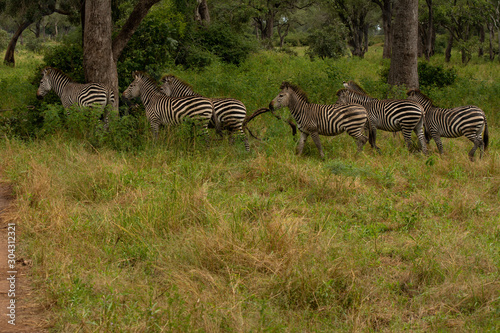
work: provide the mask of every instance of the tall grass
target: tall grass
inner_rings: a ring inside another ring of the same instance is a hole
[[[103,139],[100,146],[77,130],[69,131],[68,123],[56,127],[42,139],[22,140],[5,136],[0,142],[1,176],[14,184],[17,210],[8,217],[19,223],[22,255],[33,259],[32,275],[39,301],[51,309],[47,319],[54,331],[203,332],[244,332],[267,331],[288,332],[379,331],[499,331],[500,205],[500,159],[498,138],[498,80],[493,76],[498,65],[478,63],[476,72],[458,67],[460,79],[453,87],[430,91],[436,103],[478,104],[489,116],[491,147],[486,157],[471,163],[466,156],[471,145],[466,138],[443,140],[447,154],[443,156],[408,153],[401,138],[380,133],[381,156],[367,148],[357,155],[355,143],[347,134],[332,138],[321,137],[327,160],[321,161],[311,141],[300,158],[294,152],[296,141],[286,124],[266,114],[249,124],[263,141],[251,140],[251,152],[246,153],[241,142],[232,145],[226,140],[213,140],[209,149],[184,126],[163,132],[161,141],[153,144],[147,131],[141,132],[137,149],[118,149],[111,139]],[[308,92],[313,102],[334,103],[335,92],[346,78],[358,80],[375,96],[383,90],[377,82],[377,72],[382,65],[374,58],[331,61],[311,61],[282,54],[264,53],[253,56],[239,68],[214,64],[203,72],[187,72],[176,68],[167,70],[190,82],[198,92],[211,96],[228,96],[241,99],[250,111],[265,106],[279,92],[280,81],[291,80]],[[119,141],[124,132],[121,127],[112,139]],[[477,85],[468,75],[485,84]]]

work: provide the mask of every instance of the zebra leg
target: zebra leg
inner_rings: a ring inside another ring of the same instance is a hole
[[[473,147],[468,154],[470,160],[473,161],[474,161],[474,154],[478,147],[480,147],[481,150],[484,149],[482,139],[475,134],[466,134],[466,136],[470,141],[474,143],[474,145]],[[482,153],[481,156],[482,158]]]
[[[364,135],[362,135],[357,138],[356,139],[353,135],[353,138],[355,138],[357,142],[357,152],[361,152],[362,151],[364,146],[368,140],[368,138]]]
[[[364,146],[368,140],[368,136],[367,138],[364,134],[363,136],[363,128],[360,128],[354,131],[347,131],[347,134],[351,136],[357,143],[357,151],[358,153],[362,151]]]
[[[239,138],[240,136],[243,140],[245,146],[245,150],[247,151],[251,151],[250,150],[248,139],[246,135],[241,126],[240,125],[239,132]]]
[[[402,133],[407,146],[407,149],[411,152],[412,143],[411,136],[411,132],[413,131],[406,129],[402,129]]]
[[[324,159],[324,155],[322,147],[320,140],[319,135],[317,132],[313,132],[312,134],[311,132],[311,136],[316,146],[319,151],[321,159]]]
[[[381,149],[376,145],[376,133],[377,131],[375,126],[370,126],[369,133],[369,141],[372,148],[373,149],[375,149],[379,154],[381,153]]]
[[[417,124],[414,129],[413,129],[420,143],[422,152],[426,155],[428,154],[427,147],[427,143],[425,137],[424,131],[423,129],[424,117],[422,116],[420,120]]]
[[[155,142],[159,141],[158,140],[159,124],[155,123],[152,122],[150,126],[151,126],[152,134],[153,132],[154,142]]]
[[[302,155],[303,148],[304,148],[305,141],[306,141],[309,135],[310,134],[304,133],[306,132],[301,132],[301,136],[299,140],[299,142],[297,148],[298,155]]]
[[[443,145],[440,136],[436,133],[432,133],[432,137],[434,140],[438,149],[439,153],[442,154],[444,153]]]

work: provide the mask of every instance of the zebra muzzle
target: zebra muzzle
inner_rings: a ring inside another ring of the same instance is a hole
[[[272,112],[274,109],[274,101],[271,101],[269,105],[269,108]]]

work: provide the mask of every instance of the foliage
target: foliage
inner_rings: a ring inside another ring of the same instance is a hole
[[[444,87],[453,84],[457,78],[456,70],[452,68],[446,69],[441,65],[433,65],[425,61],[418,61],[418,69],[419,85],[424,88],[429,87]],[[390,62],[385,62],[383,67],[380,72],[382,82],[387,82],[388,75],[389,71]]]
[[[162,75],[163,68],[167,68],[173,65],[179,42],[184,32],[185,24],[180,16],[176,14],[165,4],[159,4],[160,7],[153,7],[150,12],[143,20],[123,51],[118,62],[118,76],[123,77],[128,79],[133,71],[138,70],[145,71],[154,77],[158,77]],[[130,82],[127,80],[120,82],[120,90],[124,90]]]
[[[424,87],[429,87],[433,86],[438,87],[444,87],[453,84],[457,78],[456,70],[452,68],[446,69],[441,65],[434,66],[424,61],[418,62],[418,68],[419,84]]]
[[[182,41],[176,63],[184,66],[187,68],[192,67],[199,68],[207,66],[213,61],[215,56],[225,63],[234,64],[238,65],[246,59],[248,55],[254,48],[249,40],[241,34],[237,34],[228,27],[222,24],[212,24],[207,27],[203,27],[195,25],[191,27],[191,32],[186,34],[186,38]]]
[[[310,34],[307,40],[309,47],[307,54],[312,58],[316,57],[325,58],[333,58],[335,59],[347,54],[347,47],[345,42],[346,34],[346,30],[341,25],[337,25],[334,27],[330,26],[324,29],[319,29]]]
[[[6,49],[10,40],[9,35],[6,31],[0,28],[0,51]]]

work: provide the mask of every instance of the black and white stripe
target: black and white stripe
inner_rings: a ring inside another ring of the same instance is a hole
[[[193,119],[200,122],[205,134],[208,140],[208,134],[207,130],[208,124],[213,114],[213,107],[212,102],[208,99],[200,96],[178,97],[171,97],[167,96],[160,90],[155,81],[146,74],[142,72],[137,71],[133,73],[134,80],[123,93],[123,97],[129,99],[141,96],[140,97],[145,107],[146,116],[150,124],[156,139],[160,125],[178,125],[186,119]]]
[[[397,132],[401,130],[409,151],[412,145],[411,136],[412,131],[415,132],[421,144],[423,153],[427,154],[427,148],[423,131],[423,108],[416,102],[408,100],[395,100],[391,99],[383,100],[379,100],[371,97],[364,93],[348,89],[340,89],[337,93],[339,103],[358,103],[365,107],[368,114],[370,129],[370,143],[373,148],[379,149],[376,145],[376,130],[378,129],[390,132]]]
[[[237,132],[243,139],[246,151],[249,151],[249,146],[248,139],[243,130],[242,126],[246,116],[247,111],[245,106],[240,100],[229,98],[212,98],[215,114],[219,120],[223,129],[228,130],[230,137],[233,132]],[[199,94],[195,93],[190,85],[173,75],[166,75],[161,80],[161,90],[168,96],[178,97],[193,96],[200,96]]]
[[[271,101],[269,107],[271,110],[283,107],[289,107],[291,113],[296,121],[301,132],[301,136],[297,147],[299,155],[301,154],[306,140],[310,134],[318,149],[321,157],[324,157],[319,135],[334,136],[346,132],[357,141],[358,151],[361,151],[368,138],[363,134],[363,130],[368,118],[365,108],[358,104],[342,104],[328,105],[314,104],[309,102],[306,94],[297,86],[284,81],[280,88],[281,92]]]
[[[73,105],[88,107],[96,104],[104,106],[114,104],[114,96],[113,91],[104,85],[99,83],[90,83],[82,84],[74,82],[66,75],[59,70],[51,67],[46,67],[41,71],[42,77],[39,87],[37,91],[37,97],[41,98],[46,95],[49,91],[54,90],[56,94],[60,97],[63,107],[68,108]]]
[[[456,107],[451,109],[439,108],[434,106],[431,99],[418,90],[412,90],[407,92],[409,98],[421,104],[425,110],[424,123],[426,139],[430,140],[429,135],[436,143],[440,154],[443,154],[443,147],[440,137],[451,138],[455,138],[463,136],[467,137],[474,145],[469,154],[469,158],[473,160],[475,152],[480,147],[480,157],[482,157],[485,148],[487,148],[489,139],[486,117],[484,111],[474,105]]]

